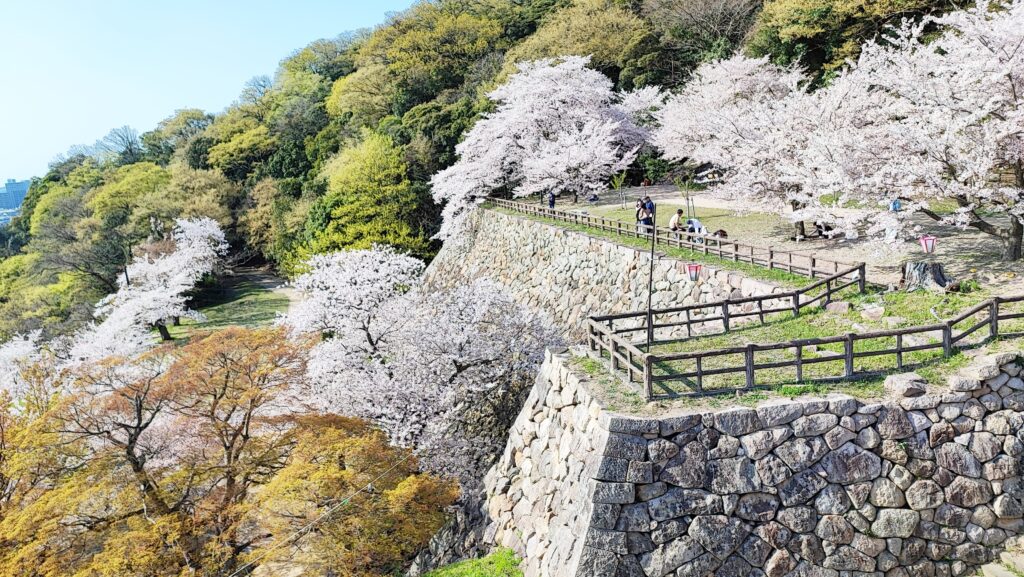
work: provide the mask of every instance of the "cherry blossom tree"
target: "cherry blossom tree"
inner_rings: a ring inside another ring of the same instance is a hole
[[[548,59],[522,63],[508,81],[487,95],[498,104],[495,110],[477,122],[456,149],[459,159],[454,165],[434,175],[431,182],[435,202],[444,203],[444,221],[439,237],[448,238],[459,230],[461,220],[477,201],[498,190],[506,191],[515,196],[524,196],[542,191],[577,194],[603,187],[609,177],[630,164],[647,137],[644,121],[650,118],[652,110],[660,105],[661,95],[657,89],[644,89],[623,95],[614,92],[611,80],[599,72],[588,68],[589,57],[570,56],[557,60]]]
[[[313,256],[306,264],[308,271],[294,279],[293,286],[303,295],[303,300],[291,308],[284,322],[303,333],[320,333],[341,338],[348,338],[355,334],[360,339],[366,335],[371,321],[382,304],[406,292],[415,286],[424,268],[423,262],[415,258],[399,253],[393,247],[380,245],[368,250],[351,250]],[[372,346],[372,339],[366,343]]]
[[[23,372],[31,365],[42,359],[42,353],[40,347],[40,332],[37,331],[27,335],[16,335],[7,342],[0,344],[0,393],[7,392],[12,399],[17,400],[24,395],[29,384],[24,377]]]
[[[207,218],[177,220],[167,250],[161,254],[144,254],[135,258],[127,268],[127,275],[119,280],[119,290],[96,304],[95,315],[99,321],[85,327],[72,338],[66,355],[72,363],[112,356],[129,356],[152,346],[152,339],[149,332],[155,325],[165,340],[171,339],[166,324],[170,319],[183,316],[201,319],[201,314],[187,308],[188,291],[192,290],[203,276],[214,271],[228,248],[223,232],[214,220]]]
[[[1012,0],[1002,5],[982,0],[970,8],[915,24],[906,22],[882,42],[867,43],[850,76],[861,83],[860,92],[884,93],[888,104],[875,119],[884,129],[884,138],[866,138],[862,130],[852,133],[879,162],[878,171],[884,178],[868,173],[855,180],[848,199],[868,207],[874,216],[884,214],[889,201],[900,197],[911,210],[919,210],[931,218],[965,227],[972,227],[1002,240],[1006,259],[1021,259],[1024,230],[1024,74],[1024,1]],[[929,202],[938,199],[953,200],[958,208],[950,215],[941,215],[929,207]],[[928,31],[935,24],[944,32],[932,40]],[[892,226],[906,225],[906,219],[891,222]]]
[[[505,440],[503,436],[519,408],[545,347],[562,341],[550,322],[516,303],[496,285],[482,281],[452,290],[434,291],[394,289],[416,286],[412,268],[401,262],[402,256],[384,248],[353,255],[336,255],[311,259],[303,284],[310,309],[318,309],[339,286],[365,298],[330,298],[333,317],[356,321],[337,325],[310,353],[307,378],[323,410],[369,419],[387,430],[394,442],[415,448],[430,469],[458,477],[466,486],[476,483]],[[296,314],[284,319],[295,331],[324,333],[319,314]],[[349,266],[367,260],[391,263],[380,268],[381,274],[366,274],[367,266]]]
[[[782,201],[796,208],[803,206],[807,199],[796,173],[805,143],[807,126],[800,122],[803,117],[793,113],[806,95],[801,86],[807,79],[797,68],[773,65],[767,58],[750,58],[737,54],[729,59],[702,64],[694,73],[692,79],[655,114],[659,126],[653,132],[652,141],[670,159],[714,164],[725,170],[723,181],[715,190],[719,194],[743,198],[748,204],[777,208]]]
[[[747,203],[779,208],[784,202],[796,209],[791,217],[832,222],[851,238],[864,233],[894,241],[916,228],[910,216],[919,212],[939,221],[980,230],[1004,241],[1006,259],[1021,259],[1024,218],[1024,112],[1020,99],[1024,83],[1024,0],[1012,0],[1004,4],[981,2],[969,9],[915,23],[905,22],[880,41],[864,45],[860,58],[822,88],[810,93],[800,88],[804,78],[798,71],[739,56],[699,68],[694,79],[656,115],[661,123],[652,140],[671,158],[689,158],[716,163],[728,170],[720,192],[742,197]],[[950,200],[958,208],[944,215],[932,208],[935,200]],[[902,202],[902,211],[889,210],[897,198]],[[935,39],[929,31],[937,27],[942,32]]]

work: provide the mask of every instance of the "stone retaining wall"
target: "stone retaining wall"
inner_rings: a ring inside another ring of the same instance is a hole
[[[607,428],[600,423],[601,408],[563,363],[549,351],[538,376],[536,384],[511,430],[505,452],[485,479],[488,514],[492,522],[485,532],[486,538],[497,545],[513,548],[523,556],[530,575],[564,575],[566,568],[577,564],[594,508],[591,481],[598,473],[608,434]]]
[[[1024,383],[1019,356],[1003,354],[980,358],[938,391],[912,374],[890,378],[886,386],[891,400],[867,403],[845,396],[775,402],[763,406],[647,419],[608,414],[586,393],[586,379],[567,371],[564,355],[549,355],[536,388],[513,429],[504,455],[486,479],[492,524],[487,533],[497,544],[513,547],[523,556],[526,577],[701,577],[791,576],[796,577],[947,577],[964,575],[995,557],[1004,543],[1024,529],[1024,484],[1021,479],[1021,459],[1024,454]]]
[[[471,235],[462,242],[447,242],[427,270],[426,284],[449,287],[485,277],[502,285],[522,304],[547,313],[573,337],[583,337],[583,323],[589,316],[646,310],[649,252],[547,224],[488,210],[477,210],[471,218]],[[683,261],[665,257],[655,259],[653,303],[654,308],[665,308],[782,292],[786,289],[733,272],[704,266],[698,282],[690,282]],[[769,307],[789,304],[772,302]]]

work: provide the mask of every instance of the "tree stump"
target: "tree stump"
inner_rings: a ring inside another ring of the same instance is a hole
[[[954,282],[945,275],[943,267],[940,263],[926,262],[903,263],[900,285],[906,292],[922,289],[932,292],[945,292],[953,288]]]

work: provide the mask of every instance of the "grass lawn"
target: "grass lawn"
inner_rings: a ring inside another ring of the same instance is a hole
[[[500,549],[480,559],[468,560],[449,565],[426,574],[426,577],[522,577],[523,573],[519,568],[520,560],[510,549]]]
[[[708,334],[681,341],[656,343],[652,349],[656,354],[695,353],[740,347],[748,343],[767,344],[871,332],[897,328],[938,324],[987,299],[989,295],[982,293],[940,295],[920,292],[914,293],[874,291],[864,295],[855,294],[844,297],[852,306],[849,313],[828,312],[823,309],[805,309],[798,318],[788,313],[780,313],[768,318],[765,324],[752,323],[738,326],[728,333]],[[804,365],[803,376],[805,381],[819,381],[811,384],[797,384],[795,367],[758,369],[755,374],[755,384],[783,397],[810,393],[843,392],[859,397],[880,396],[885,374],[897,372],[895,355],[887,354],[855,359],[854,371],[874,374],[846,382],[841,378],[845,367],[843,359]],[[933,383],[944,383],[945,377],[969,362],[967,354],[957,352],[948,359],[943,357],[941,346],[931,349],[903,354],[904,370],[916,370]],[[704,376],[702,385],[705,391],[745,387],[745,371],[739,370],[723,374]],[[744,353],[731,353],[726,355],[703,357],[702,370],[742,368],[745,362]],[[669,396],[693,392],[696,388],[695,378],[654,383],[654,394]],[[657,362],[654,367],[654,375],[678,374],[696,371],[696,359]],[[623,384],[606,387],[624,408],[635,408],[640,385],[627,386]],[[757,364],[794,361],[797,355],[794,348],[754,352],[754,359]],[[844,344],[840,342],[803,348],[803,360],[809,360],[843,354]],[[895,348],[897,337],[881,337],[855,341],[854,351],[864,352]],[[903,346],[941,344],[941,332],[904,336]],[[989,335],[986,327],[957,344],[967,350],[979,346]],[[736,398],[722,397],[732,404],[759,401],[765,393],[745,392]],[[1024,319],[1001,322],[1001,332],[1024,333]],[[876,321],[861,314],[864,308],[884,307],[883,316]],[[983,320],[980,315],[955,326],[955,331],[962,331]],[[1017,303],[1008,312],[1023,312],[1024,308]],[[591,360],[599,369],[607,371],[607,365]],[[642,339],[642,333],[636,333],[636,338]]]
[[[251,327],[271,324],[279,314],[287,311],[289,302],[287,296],[272,290],[273,285],[282,282],[266,275],[256,274],[240,274],[224,278],[222,286],[199,291],[191,305],[206,316],[205,322],[196,322],[189,319],[182,319],[181,325],[168,327],[172,336],[176,339],[189,336],[193,332],[203,330],[215,330],[233,326],[242,326]]]

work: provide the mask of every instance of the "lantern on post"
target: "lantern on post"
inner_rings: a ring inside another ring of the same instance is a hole
[[[700,273],[702,269],[702,265],[698,263],[690,263],[686,265],[686,268],[690,282],[696,282],[699,278]]]
[[[922,248],[926,254],[932,254],[935,249],[936,237],[931,235],[924,235],[920,237],[919,241]]]

